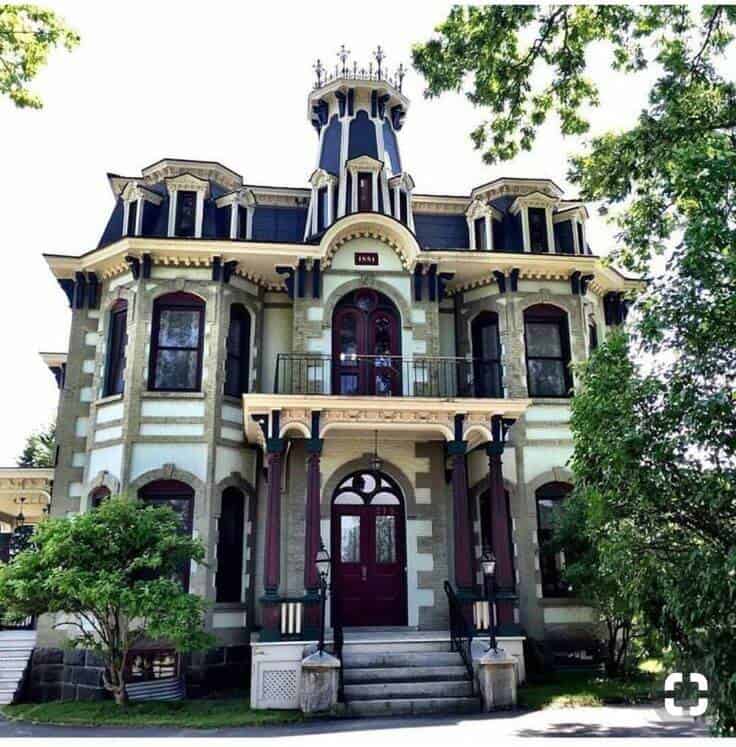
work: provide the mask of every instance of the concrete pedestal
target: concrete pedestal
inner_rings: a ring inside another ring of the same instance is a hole
[[[477,671],[484,712],[512,708],[517,704],[517,690],[514,658],[506,654],[501,648],[496,651],[488,651],[479,658]]]
[[[301,667],[300,708],[303,713],[314,713],[332,710],[336,706],[338,699],[338,686],[340,661],[326,652],[317,652],[307,656],[302,660]]]

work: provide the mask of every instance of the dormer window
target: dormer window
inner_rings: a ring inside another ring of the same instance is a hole
[[[317,226],[318,232],[323,231],[327,226],[328,198],[328,190],[326,186],[319,188],[317,192]]]
[[[148,209],[145,213],[148,221],[149,211],[155,209],[163,200],[161,195],[135,182],[129,182],[120,194],[123,202],[123,222],[122,231],[124,236],[143,236],[143,229],[144,211],[148,202]]]
[[[589,254],[586,237],[585,225],[588,215],[586,208],[581,204],[567,207],[554,214],[553,219],[555,231],[555,245],[556,251],[566,254]]]
[[[350,178],[348,181],[350,194],[346,194],[345,213],[356,212],[377,212],[379,208],[378,196],[379,192],[379,179],[384,163],[369,155],[361,155],[347,161],[346,166]]]
[[[468,232],[470,239],[470,249],[478,251],[492,251],[502,249],[495,246],[494,235],[494,221],[500,221],[502,216],[499,211],[487,202],[477,197],[471,203],[466,212],[466,217],[468,224]]]
[[[134,236],[138,233],[137,230],[138,201],[129,203],[127,222],[126,235],[130,236]]]
[[[236,191],[223,195],[216,200],[216,205],[218,209],[229,212],[229,239],[252,240],[253,217],[255,205],[255,198],[251,190],[246,188],[242,188]]]
[[[195,233],[196,217],[196,191],[178,191],[176,197],[177,202],[176,207],[176,214],[175,235],[179,237],[194,237]]]
[[[204,206],[204,201],[209,194],[209,182],[189,173],[185,173],[165,179],[169,192],[169,210],[168,233],[169,237],[196,238],[202,238],[202,233]]]
[[[403,173],[393,176],[388,180],[389,194],[389,204],[390,214],[413,231],[414,225],[411,194],[414,188],[414,182],[410,175]]]
[[[330,226],[334,221],[337,196],[337,188],[338,180],[336,176],[320,168],[313,173],[310,178],[312,193],[309,215],[305,231],[305,240],[311,235],[320,233]]]
[[[550,253],[555,245],[552,213],[559,200],[541,192],[533,192],[517,198],[510,207],[511,215],[521,215],[521,222],[524,252]]]
[[[547,211],[545,208],[531,207],[528,210],[530,251],[535,252],[549,252],[549,240],[547,226]]]

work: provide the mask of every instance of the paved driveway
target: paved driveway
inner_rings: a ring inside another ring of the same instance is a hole
[[[351,746],[361,743],[375,747],[377,737],[383,747],[387,742],[426,745],[428,740],[453,740],[455,745],[470,744],[471,739],[507,737],[601,736],[608,737],[682,737],[707,735],[707,728],[701,723],[694,723],[692,719],[675,719],[666,715],[662,709],[649,706],[561,709],[482,716],[473,716],[322,720],[279,727],[232,728],[212,730],[202,730],[150,727],[132,728],[110,727],[93,728],[34,725],[5,721],[0,716],[0,745],[4,738],[33,737],[227,737],[299,739],[301,744],[305,742],[323,747],[332,743],[344,746],[348,734]]]

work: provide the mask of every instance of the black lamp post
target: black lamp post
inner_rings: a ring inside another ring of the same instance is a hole
[[[486,548],[481,557],[481,568],[486,584],[486,588],[489,610],[489,646],[488,651],[497,651],[497,646],[495,632],[495,614],[494,610],[495,594],[495,580],[496,560],[495,556],[491,550]]]
[[[320,627],[320,634],[318,646],[318,650],[321,655],[324,650],[326,598],[328,586],[328,580],[330,569],[331,559],[322,541],[320,541],[320,547],[315,558],[315,562],[318,571],[320,588],[320,614],[321,618]]]

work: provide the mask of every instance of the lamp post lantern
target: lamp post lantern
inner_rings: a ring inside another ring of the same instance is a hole
[[[318,571],[320,590],[320,635],[318,645],[318,650],[321,656],[324,650],[325,626],[326,599],[331,562],[331,558],[322,541],[320,541],[320,547],[315,557],[315,562]]]
[[[497,652],[497,646],[495,632],[495,581],[496,559],[494,554],[489,548],[485,548],[481,558],[481,568],[485,580],[489,611],[489,646],[488,651]]]

